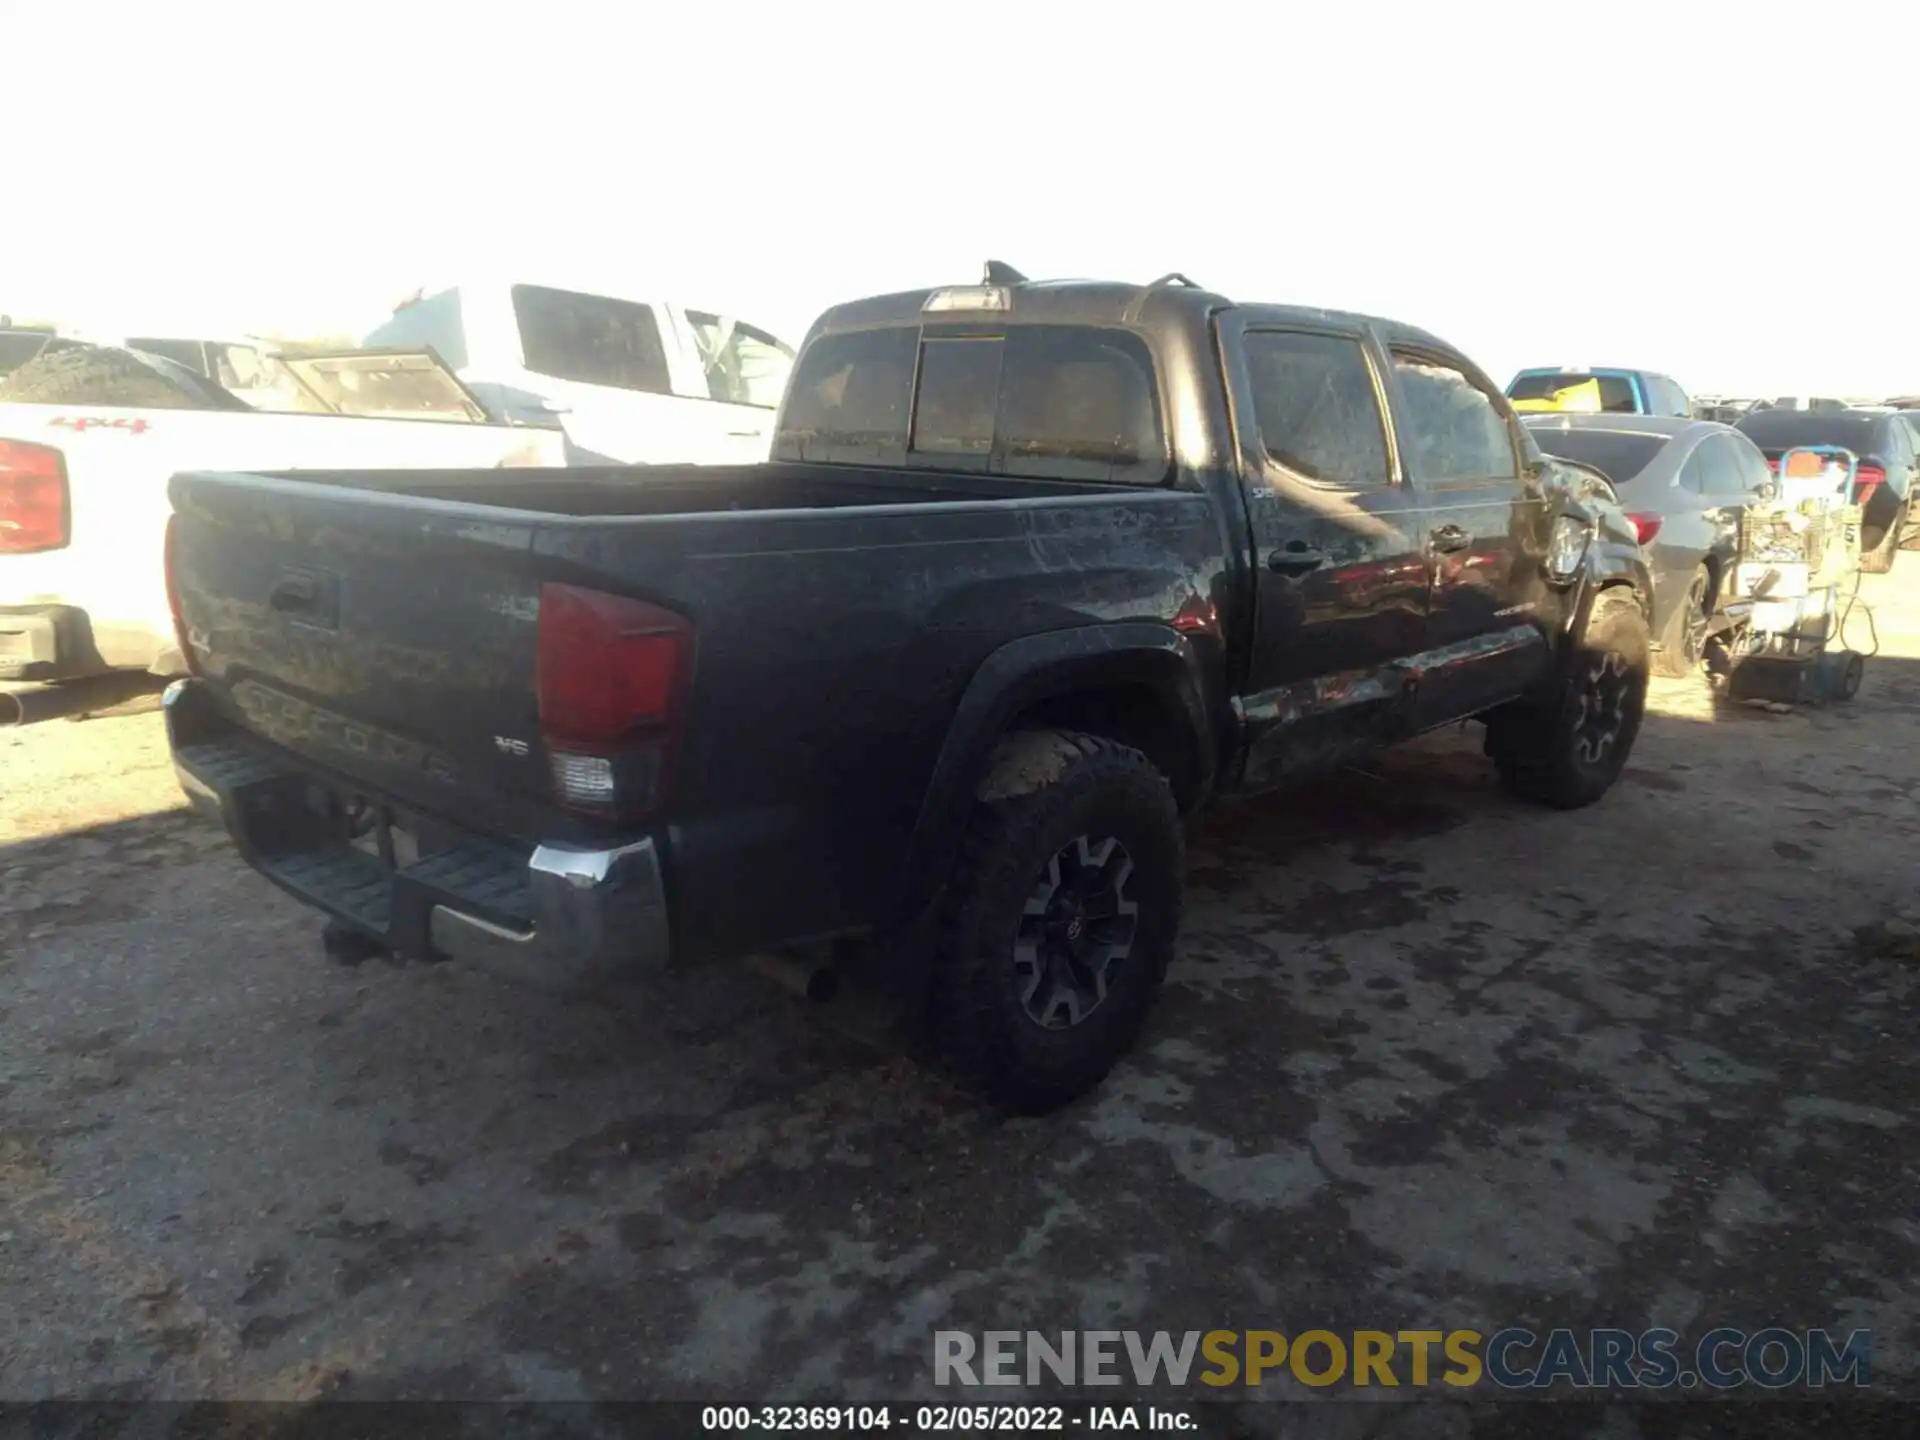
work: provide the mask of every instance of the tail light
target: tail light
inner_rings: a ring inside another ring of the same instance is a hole
[[[1886,476],[1884,468],[1875,465],[1861,464],[1856,469],[1853,502],[1858,505],[1866,504],[1874,489],[1886,482]]]
[[[656,816],[664,808],[693,656],[693,627],[685,617],[648,603],[569,585],[547,584],[542,587],[538,627],[537,681],[540,722],[558,800],[568,808],[628,821]]]
[[[64,548],[70,541],[69,489],[63,453],[57,448],[26,442],[0,439],[0,554],[27,554]]]
[[[1643,547],[1651,543],[1660,531],[1662,520],[1660,516],[1646,513],[1630,513],[1627,518],[1633,526],[1638,544]]]
[[[199,674],[195,653],[189,642],[189,633],[181,603],[177,572],[177,541],[178,515],[169,513],[164,534],[164,573],[166,594],[177,644],[188,673]]]

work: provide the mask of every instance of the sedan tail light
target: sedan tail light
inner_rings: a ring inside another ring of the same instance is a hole
[[[1856,468],[1853,504],[1864,505],[1876,488],[1886,483],[1886,474],[1884,469],[1878,465],[1862,464]]]
[[[0,439],[0,554],[27,554],[64,548],[70,541],[70,495],[63,453],[57,448],[21,441]]]
[[[1634,527],[1637,543],[1643,547],[1651,543],[1660,531],[1662,520],[1660,516],[1647,513],[1631,513],[1626,517]]]

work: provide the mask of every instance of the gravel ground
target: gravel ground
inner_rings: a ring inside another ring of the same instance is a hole
[[[600,1001],[564,1003],[448,966],[344,969],[322,960],[316,919],[246,870],[178,799],[155,713],[0,731],[0,1397],[928,1398],[933,1329],[1675,1327],[1872,1329],[1875,1390],[1916,1393],[1915,963],[1853,931],[1912,906],[1920,691],[1920,559],[1895,576],[1868,580],[1884,649],[1853,705],[1784,715],[1716,707],[1703,684],[1665,681],[1627,778],[1600,807],[1567,816],[1526,809],[1498,790],[1470,735],[1428,739],[1307,790],[1218,814],[1195,832],[1184,950],[1142,1049],[1096,1094],[1050,1119],[1009,1121],[986,1114],[849,1021],[729,966]],[[1513,1435],[1682,1433],[1584,1407],[1384,1406],[1337,1402],[1246,1410],[1286,1416],[1290,1434],[1462,1433],[1469,1420]]]

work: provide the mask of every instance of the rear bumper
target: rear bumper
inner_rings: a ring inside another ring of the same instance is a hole
[[[434,837],[407,863],[395,863],[351,844],[343,808],[351,792],[219,715],[200,681],[186,678],[167,688],[164,709],[178,782],[195,806],[222,824],[249,865],[296,897],[407,955],[452,959],[543,988],[572,990],[665,967],[672,955],[660,854],[651,837],[599,851],[551,844],[520,848],[430,823]]]
[[[27,605],[0,605],[0,679],[49,682],[78,679],[118,669],[143,670],[161,676],[181,674],[186,668],[170,628],[163,630],[139,624],[95,624],[86,610],[72,605],[48,603]]]

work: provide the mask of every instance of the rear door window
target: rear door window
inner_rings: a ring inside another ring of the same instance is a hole
[[[777,458],[884,464],[911,463],[984,470],[1017,477],[1160,484],[1168,464],[1150,354],[1141,340],[1125,332],[1087,327],[1028,326],[993,335],[927,335],[908,327],[820,337],[805,350],[794,373],[774,449]]]
[[[665,350],[654,311],[645,304],[527,285],[514,285],[511,294],[527,370],[556,379],[646,393],[671,394],[671,383]]]
[[[1405,408],[1399,432],[1410,470],[1419,483],[1436,484],[1518,478],[1518,461],[1515,439],[1501,410],[1456,364],[1397,349],[1393,354],[1396,383]]]
[[[1384,423],[1372,369],[1359,339],[1306,332],[1250,331],[1245,337],[1245,351],[1261,443],[1267,456],[1284,470],[1311,482],[1342,488],[1385,485],[1390,481]]]
[[[1726,438],[1725,442],[1733,449],[1741,476],[1743,492],[1749,495],[1756,495],[1774,482],[1765,457],[1759,449],[1742,435],[1735,434]]]
[[[1729,440],[1724,436],[1713,435],[1706,438],[1695,450],[1694,457],[1701,467],[1702,494],[1715,499],[1728,499],[1740,497],[1748,489],[1738,456]]]
[[[1649,393],[1650,411],[1656,415],[1684,418],[1689,414],[1690,403],[1685,393],[1676,382],[1667,377],[1658,375],[1649,375],[1643,378]]]
[[[793,365],[794,351],[767,332],[753,326],[708,312],[687,310],[686,315],[700,353],[711,400],[767,408],[777,408]]]

